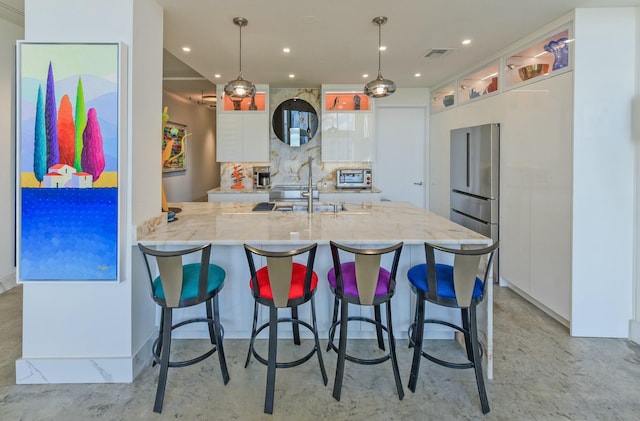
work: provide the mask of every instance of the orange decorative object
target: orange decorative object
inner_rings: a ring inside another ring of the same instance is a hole
[[[241,165],[234,165],[234,169],[232,175],[232,177],[236,183],[231,186],[231,189],[243,189],[244,187],[242,180],[244,177],[243,173],[243,169]]]

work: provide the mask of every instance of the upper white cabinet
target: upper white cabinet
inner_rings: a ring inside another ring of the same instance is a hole
[[[269,162],[269,115],[268,111],[269,95],[269,85],[256,85],[256,95],[252,98],[246,98],[237,102],[224,95],[223,86],[219,85],[217,89],[218,104],[217,109],[217,134],[216,138],[217,162]]]
[[[373,153],[374,125],[373,100],[362,93],[362,86],[340,85],[322,85],[322,142],[321,155],[322,161],[335,162],[350,162],[371,161]]]

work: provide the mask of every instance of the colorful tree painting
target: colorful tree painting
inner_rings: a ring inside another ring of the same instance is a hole
[[[86,117],[85,108],[84,92],[81,76],[78,80],[76,96],[75,125],[75,154],[74,165],[73,165],[78,172],[82,171],[81,159],[83,146],[83,133],[85,129],[87,121]]]
[[[65,94],[62,98],[58,112],[58,134],[59,156],[59,163],[74,166],[75,154],[75,127],[71,102],[69,96]]]
[[[37,99],[35,121],[34,144],[34,155],[33,168],[35,176],[39,183],[42,183],[44,176],[47,172],[46,130],[45,125],[45,119],[44,104],[42,96],[42,86],[39,84]]]
[[[94,182],[98,180],[105,167],[105,157],[103,147],[103,140],[95,108],[91,108],[88,112],[87,124],[83,134],[83,146],[81,164],[84,171],[92,175]]]
[[[49,66],[46,91],[45,114],[46,133],[47,145],[47,166],[50,167],[59,163],[59,158],[57,117],[57,109],[55,93],[55,85],[52,64],[50,61]]]

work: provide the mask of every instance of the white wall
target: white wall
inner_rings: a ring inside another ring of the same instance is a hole
[[[119,122],[121,139],[120,174],[121,207],[119,215],[123,231],[120,239],[121,257],[121,282],[29,282],[24,284],[23,311],[23,356],[16,363],[16,383],[81,382],[118,382],[131,381],[146,362],[148,351],[138,354],[148,343],[154,329],[154,303],[149,299],[144,278],[132,280],[131,241],[135,225],[160,214],[160,158],[162,66],[162,10],[154,0],[115,0],[108,2],[87,2],[80,0],[58,0],[54,9],[48,0],[25,0],[25,40],[30,41],[69,42],[122,42],[126,45],[123,77],[126,82],[122,94],[124,108]]]
[[[15,150],[15,109],[14,105],[15,95],[14,85],[15,69],[15,52],[16,40],[23,38],[24,34],[23,28],[6,20],[0,18],[0,57],[6,58],[0,61],[0,142],[5,153],[0,154],[0,195],[3,199],[0,203],[0,219],[4,221],[14,221],[15,192],[15,168],[14,164]],[[15,285],[15,271],[14,252],[15,246],[13,224],[5,224],[4,235],[0,236],[0,292],[10,288]]]
[[[635,212],[635,233],[634,256],[636,256],[634,268],[635,273],[634,292],[634,301],[633,318],[630,322],[630,339],[640,344],[640,259],[636,257],[640,255],[640,72],[636,72],[636,83],[635,98],[633,110],[634,132],[635,154]],[[636,30],[635,34],[636,46],[636,60],[635,65],[636,69],[640,69],[640,8],[636,8]]]
[[[635,57],[635,10],[630,8],[604,9],[577,9],[575,22],[574,127],[572,276],[574,281],[572,300],[572,334],[580,336],[586,335],[628,337],[628,322],[632,317],[632,300],[620,297],[632,297],[634,202],[634,148],[631,131],[631,106],[635,92],[635,76],[637,72]],[[593,309],[608,309],[606,318]]]
[[[216,131],[216,109],[192,103],[164,90],[163,95],[163,105],[168,107],[170,121],[186,125],[189,135],[186,141],[186,171],[163,173],[163,179],[166,196],[169,202],[207,201],[207,190],[220,186],[220,165],[216,161],[215,135]]]

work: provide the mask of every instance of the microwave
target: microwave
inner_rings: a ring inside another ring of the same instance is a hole
[[[371,169],[336,169],[336,188],[355,189],[353,188],[371,189],[372,185],[372,173]]]

